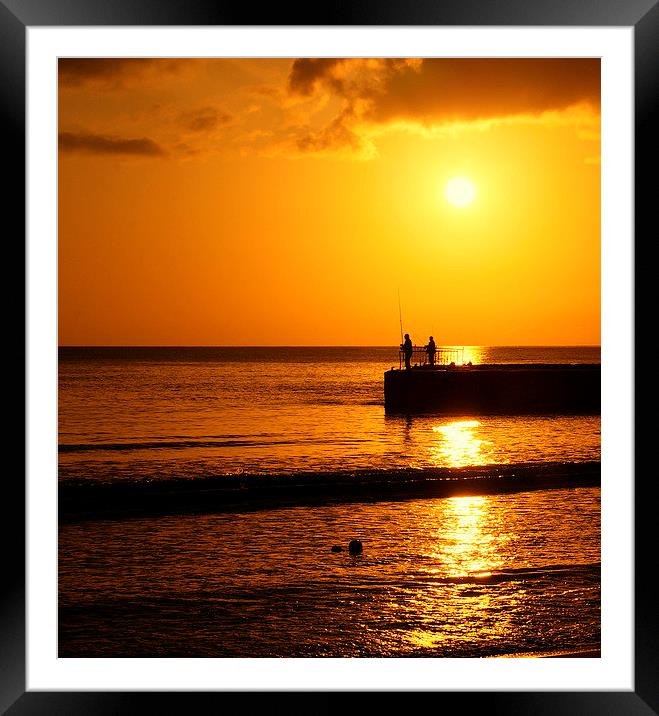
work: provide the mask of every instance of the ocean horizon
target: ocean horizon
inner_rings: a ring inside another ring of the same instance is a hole
[[[238,57],[231,58],[59,58],[56,295],[34,302],[57,320],[58,649],[60,657],[460,657],[600,655],[601,346],[603,291],[600,131],[600,58]],[[448,337],[466,337],[483,345],[448,345]],[[613,242],[621,268],[628,264],[620,243]]]
[[[386,415],[383,397],[383,372],[399,364],[395,347],[145,347],[61,348],[59,358],[59,656],[479,656],[586,651],[599,652],[600,492],[600,417],[593,415]],[[465,347],[473,363],[599,363],[599,347]],[[346,547],[353,538],[363,542],[363,554],[351,556]]]

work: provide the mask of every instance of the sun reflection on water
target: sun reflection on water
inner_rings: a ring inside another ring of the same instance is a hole
[[[475,365],[483,362],[483,351],[481,347],[477,346],[465,346],[463,349],[463,363],[466,364],[471,363]]]
[[[427,531],[430,539],[429,560],[426,570],[430,578],[427,588],[416,595],[413,605],[417,612],[425,614],[425,622],[407,630],[405,640],[413,647],[421,649],[441,649],[443,644],[463,642],[467,643],[476,637],[477,627],[491,642],[505,638],[510,627],[508,617],[500,613],[497,591],[493,591],[486,578],[504,567],[509,549],[505,546],[517,536],[507,528],[505,521],[494,507],[493,498],[486,496],[459,496],[438,501],[433,511],[432,528]],[[508,608],[507,614],[512,615],[517,607],[520,597],[507,591],[506,596]]]
[[[431,430],[439,435],[439,442],[430,447],[432,463],[443,466],[458,467],[487,464],[491,457],[491,449],[492,443],[477,437],[474,429],[480,427],[480,422],[476,420],[454,421],[446,425],[434,426]]]
[[[436,555],[443,561],[445,570],[453,576],[482,575],[502,565],[498,552],[498,548],[508,537],[493,530],[487,519],[489,504],[489,498],[482,496],[448,498],[442,507],[443,512],[440,530],[440,553]]]

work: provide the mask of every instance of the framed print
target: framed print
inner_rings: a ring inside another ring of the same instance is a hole
[[[242,708],[325,712],[354,692],[441,692],[440,698],[514,713],[651,713],[659,711],[655,613],[651,603],[651,488],[634,479],[634,225],[640,226],[653,184],[638,180],[652,159],[646,147],[655,99],[658,8],[650,0],[613,7],[529,4],[359,7],[294,19],[285,7],[245,26],[241,11],[191,4],[2,3],[2,90],[12,138],[6,145],[13,177],[7,202],[26,234],[26,482],[10,484],[6,543],[12,546],[3,609],[3,706],[9,713],[142,711],[144,704],[201,708],[238,691]]]

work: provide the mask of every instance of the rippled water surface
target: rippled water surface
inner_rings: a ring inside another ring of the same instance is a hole
[[[383,372],[398,362],[396,348],[194,349],[61,349],[59,372],[59,478],[67,495],[114,490],[114,519],[93,519],[73,512],[59,527],[59,656],[368,656],[482,656],[600,648],[600,489],[596,486],[491,494],[385,501],[365,491],[360,501],[279,508],[263,504],[215,514],[176,514],[177,494],[170,495],[168,514],[146,517],[153,488],[195,490],[195,510],[203,512],[206,485],[231,482],[226,476],[244,472],[259,480],[308,479],[311,472],[329,479],[371,469],[395,481],[403,469],[422,476],[434,468],[525,464],[525,490],[543,463],[545,478],[556,463],[569,463],[569,476],[600,460],[600,421],[598,416],[493,416],[463,415],[386,417],[383,406]],[[466,357],[474,362],[599,362],[599,348],[484,348],[470,347]],[[145,503],[140,517],[121,513],[127,487]],[[363,540],[364,554],[352,557],[345,548],[352,538]]]
[[[355,469],[460,466],[471,464],[600,460],[600,419],[596,416],[477,416],[465,415],[405,418],[385,416],[383,408],[383,372],[398,360],[395,348],[213,349],[64,349],[60,356],[59,405],[60,478],[106,480],[204,476],[238,472],[271,473],[324,470],[338,472]],[[485,362],[582,362],[599,360],[599,348],[480,348],[470,347],[468,357]]]
[[[506,495],[272,510],[240,514],[177,516],[62,526],[60,538],[60,655],[167,656],[479,656],[599,646],[599,488],[543,491]],[[333,543],[344,545],[357,536],[365,547],[361,556],[330,552]]]

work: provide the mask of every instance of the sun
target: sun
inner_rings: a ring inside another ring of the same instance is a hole
[[[453,177],[447,184],[445,190],[445,194],[447,201],[455,207],[462,208],[469,206],[474,200],[476,196],[476,189],[474,184],[468,177]]]

